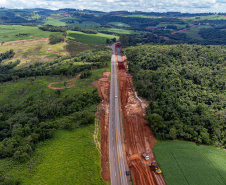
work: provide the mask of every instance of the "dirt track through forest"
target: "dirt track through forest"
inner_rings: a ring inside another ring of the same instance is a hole
[[[74,86],[76,81],[78,77],[80,77],[81,74],[77,75],[75,78],[65,81],[57,82],[53,82],[48,85],[49,88],[56,90],[57,89],[61,89],[70,88]],[[63,83],[69,81],[71,81],[72,80],[71,84],[69,86],[65,87],[52,87],[53,84],[58,83]]]

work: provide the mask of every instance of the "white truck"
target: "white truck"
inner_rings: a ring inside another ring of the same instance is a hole
[[[149,160],[149,156],[144,152],[143,151],[142,156],[143,156],[145,160]]]

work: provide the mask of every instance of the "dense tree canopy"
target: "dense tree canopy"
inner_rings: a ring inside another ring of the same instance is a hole
[[[134,83],[139,95],[145,98],[149,101],[149,106],[147,109],[147,119],[156,136],[162,139],[183,139],[208,144],[213,144],[222,146],[226,146],[225,133],[226,98],[225,93],[226,83],[225,78],[226,46],[209,46],[187,45],[155,46],[147,45],[136,47],[131,47],[125,50],[129,61],[129,70],[133,75]]]

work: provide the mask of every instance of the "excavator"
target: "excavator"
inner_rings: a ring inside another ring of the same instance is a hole
[[[157,174],[161,174],[162,172],[158,166],[154,163],[152,161],[151,166],[154,166],[155,170],[155,171]]]

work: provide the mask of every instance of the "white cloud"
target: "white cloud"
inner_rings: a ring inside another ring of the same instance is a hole
[[[54,9],[65,8],[88,9],[104,11],[110,11],[125,10],[132,11],[136,10],[145,11],[154,11],[161,12],[172,11],[189,12],[193,13],[198,12],[225,12],[226,8],[226,0],[167,0],[37,0],[0,0],[0,7],[15,8],[45,8]]]

